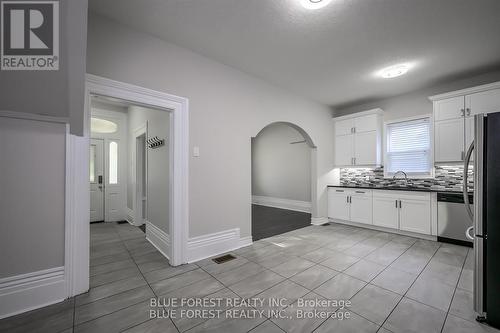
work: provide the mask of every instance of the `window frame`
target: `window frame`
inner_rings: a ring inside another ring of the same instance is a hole
[[[434,119],[432,113],[423,115],[401,118],[396,119],[384,122],[383,133],[383,145],[384,167],[384,178],[388,179],[392,179],[395,173],[389,173],[386,167],[388,159],[387,143],[388,137],[388,126],[398,123],[402,123],[421,120],[428,120],[429,122],[430,148],[429,152],[430,156],[430,168],[429,173],[425,173],[417,174],[416,173],[408,174],[408,179],[430,179],[435,178],[434,146]]]

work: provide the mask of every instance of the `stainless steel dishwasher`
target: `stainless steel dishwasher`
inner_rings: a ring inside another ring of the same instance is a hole
[[[467,229],[471,223],[465,207],[463,193],[437,192],[438,216],[438,241],[450,243],[472,247],[472,241],[468,239],[465,234]],[[470,203],[472,203],[473,197],[470,193],[469,198]]]

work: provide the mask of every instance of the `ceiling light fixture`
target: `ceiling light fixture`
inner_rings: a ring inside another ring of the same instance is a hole
[[[402,63],[404,64],[399,64],[387,67],[377,72],[377,76],[388,79],[398,77],[403,75],[407,73],[413,66],[413,64],[407,63]]]
[[[300,2],[304,8],[314,10],[312,9],[317,9],[322,8],[328,5],[332,0],[300,0]]]

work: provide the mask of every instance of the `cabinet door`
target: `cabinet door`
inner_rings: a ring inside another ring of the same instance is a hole
[[[372,224],[372,195],[370,190],[357,190],[351,195],[350,214],[350,220],[353,222],[363,223],[368,224]]]
[[[348,119],[344,120],[339,120],[335,122],[335,134],[336,136],[345,135],[351,134],[354,127],[354,120],[352,119]]]
[[[408,231],[418,233],[430,235],[431,233],[431,213],[430,200],[401,199],[400,218],[400,230]]]
[[[470,110],[470,116],[477,114],[484,113],[500,112],[500,89],[494,89],[489,91],[481,92],[477,93],[466,96],[466,106],[468,112]]]
[[[378,128],[378,115],[374,114],[370,115],[369,115],[358,117],[354,119],[354,123],[355,133],[360,133],[365,132],[376,131]]]
[[[451,162],[462,161],[464,157],[464,118],[435,122],[435,162]]]
[[[434,102],[434,115],[435,121],[439,121],[451,119],[455,119],[463,117],[463,112],[465,108],[465,97],[463,96],[456,97],[437,101]]]
[[[354,139],[354,149],[355,165],[374,165],[379,163],[378,159],[379,153],[379,142],[376,131],[371,131],[373,132],[356,133]]]
[[[465,120],[465,145],[464,150],[467,151],[474,139],[474,118],[472,117],[466,117]]]
[[[373,224],[379,226],[390,228],[399,229],[399,210],[396,205],[397,205],[397,197],[383,196],[384,197],[373,196]]]
[[[349,166],[353,164],[353,160],[354,155],[353,151],[354,147],[354,135],[350,134],[351,135],[337,136],[335,138],[335,166]]]
[[[328,188],[328,217],[331,218],[345,220],[350,220],[349,209],[348,196],[349,192],[347,190],[335,188]]]

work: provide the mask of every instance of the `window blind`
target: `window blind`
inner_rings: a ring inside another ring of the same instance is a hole
[[[426,176],[431,175],[432,168],[431,149],[430,126],[430,118],[394,123],[387,125],[386,165],[385,166],[387,175],[392,175],[398,171],[405,171],[408,175],[421,176]]]

